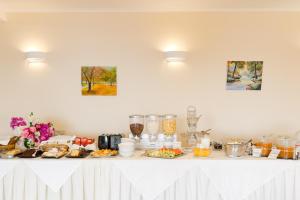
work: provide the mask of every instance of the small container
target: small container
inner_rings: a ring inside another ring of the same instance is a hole
[[[119,146],[119,152],[122,157],[131,157],[134,153],[135,146],[134,143],[130,142],[124,142],[126,143],[121,143],[117,146]]]
[[[109,149],[114,150],[118,150],[119,148],[118,149],[118,144],[122,143],[121,142],[122,135],[120,134],[112,134],[114,135],[110,135],[109,138]]]
[[[280,150],[280,152],[278,156],[278,158],[285,159],[292,159],[294,158],[295,148],[295,141],[292,139],[288,137],[282,137],[278,138],[276,147]]]
[[[204,146],[200,144],[198,145],[196,146],[198,147],[193,148],[193,152],[195,157],[208,157],[211,153],[211,148],[204,147]]]
[[[98,136],[98,148],[101,149],[109,149],[109,135],[105,134],[101,134],[103,135]]]
[[[244,155],[246,151],[246,143],[245,143],[238,141],[231,141],[225,144],[225,154],[229,157],[233,158],[240,157]]]
[[[223,148],[223,146],[221,142],[218,142],[214,141],[213,144],[213,149],[217,151],[221,151]]]
[[[134,145],[135,141],[135,140],[130,138],[121,138],[121,143],[133,143]]]
[[[98,147],[101,151],[101,149],[105,149],[118,150],[118,144],[122,142],[121,141],[122,135],[120,134],[113,134],[111,135],[105,134],[98,136]]]
[[[259,140],[260,141],[254,144],[256,148],[260,148],[262,150],[261,152],[261,156],[264,157],[268,157],[272,149],[273,145],[270,139],[270,137],[266,136],[264,136]]]
[[[176,120],[177,116],[173,114],[167,114],[163,116],[163,120],[162,124],[163,128],[163,133],[164,133],[166,137],[171,136],[175,135],[176,131]]]
[[[206,135],[201,138],[201,143],[196,146],[193,150],[194,154],[194,156],[199,157],[208,157],[211,153],[210,143],[210,139],[208,135]]]

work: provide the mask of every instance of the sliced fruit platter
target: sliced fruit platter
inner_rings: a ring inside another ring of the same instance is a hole
[[[144,155],[148,157],[160,158],[169,159],[173,159],[183,155],[185,153],[180,149],[174,149],[164,148],[160,148],[162,149],[152,150],[146,150]]]

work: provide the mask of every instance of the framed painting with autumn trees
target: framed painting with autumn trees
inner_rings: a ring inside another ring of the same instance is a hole
[[[81,77],[82,95],[85,96],[95,95],[106,96],[116,96],[117,94],[117,68],[113,66],[103,66],[105,67],[97,66],[82,66],[81,69]]]

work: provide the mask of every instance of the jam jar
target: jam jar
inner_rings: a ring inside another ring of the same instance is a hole
[[[277,141],[277,145],[276,146],[280,151],[278,158],[285,159],[292,159],[294,158],[295,146],[295,141],[292,139],[288,137],[279,137]]]

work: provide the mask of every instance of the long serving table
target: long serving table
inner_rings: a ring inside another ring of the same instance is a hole
[[[224,156],[224,152],[215,152],[208,158],[195,158],[189,154],[173,160],[167,160],[141,157],[142,152],[137,152],[133,158],[123,158],[119,157],[98,159],[94,158],[78,159],[72,159],[64,158],[56,160],[52,159],[14,159],[8,160],[0,159],[0,200],[102,200],[199,200],[300,200],[300,162],[291,160],[269,160],[265,158],[259,158],[245,157],[237,159],[230,159]]]

